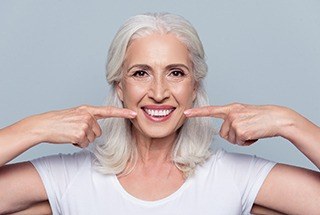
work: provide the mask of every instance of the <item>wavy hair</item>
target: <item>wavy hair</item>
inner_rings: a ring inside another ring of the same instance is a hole
[[[107,105],[123,108],[123,105],[116,92],[116,85],[120,82],[123,75],[122,68],[127,48],[134,39],[141,38],[154,33],[165,34],[171,34],[177,37],[182,43],[186,45],[193,68],[193,73],[197,86],[196,99],[194,100],[193,107],[208,106],[208,98],[203,86],[203,80],[207,73],[207,65],[205,61],[205,54],[202,44],[196,31],[192,25],[185,19],[181,16],[167,13],[153,13],[133,16],[124,23],[115,36],[109,49],[106,70],[106,77],[108,82],[111,86],[111,90],[107,101]],[[127,174],[133,170],[134,166],[128,170],[127,165],[129,161],[135,164],[139,155],[134,138],[131,134],[131,123],[129,119],[115,118],[110,118],[100,122],[103,134],[94,146],[94,153],[97,159],[96,166],[97,170],[105,174]],[[204,162],[211,154],[210,146],[214,133],[210,118],[188,118],[178,131],[179,133],[172,149],[171,159],[174,163],[183,173],[186,178],[193,174],[196,166]]]

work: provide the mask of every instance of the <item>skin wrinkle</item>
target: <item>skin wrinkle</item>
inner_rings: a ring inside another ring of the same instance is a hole
[[[137,114],[136,118],[131,119],[132,124],[131,131],[136,142],[138,154],[137,162],[134,169],[131,173],[124,176],[118,176],[118,180],[125,189],[134,196],[143,199],[156,200],[167,196],[179,189],[185,181],[183,174],[177,167],[172,160],[172,149],[177,138],[179,129],[186,120],[185,110],[192,108],[196,93],[197,85],[192,72],[192,65],[189,56],[189,52],[186,46],[174,36],[169,34],[164,35],[154,34],[139,39],[135,39],[130,45],[127,50],[124,63],[122,68],[125,73],[122,79],[116,86],[117,93],[126,108],[134,110]],[[156,122],[150,120],[142,108],[147,105],[168,105],[174,108],[169,117],[166,121]],[[144,185],[139,184],[138,181],[144,181]],[[134,164],[129,162],[127,166],[133,166]],[[156,182],[158,186],[155,189],[154,185]]]
[[[129,92],[135,92],[135,94],[148,94],[141,97],[137,103],[146,103],[142,101],[147,97],[152,97],[154,103],[166,103],[166,100],[168,100],[168,93],[174,86],[176,89],[176,93],[179,89],[181,92],[186,91],[185,94],[189,94],[190,90],[186,90],[176,85],[176,81],[173,85],[171,82],[163,80],[163,67],[167,69],[172,67],[177,61],[170,60],[171,56],[168,56],[168,50],[163,50],[163,42],[162,47],[158,50],[152,53],[152,51],[143,52],[143,54],[147,53],[148,56],[152,65],[153,71],[155,73],[154,77],[154,81],[158,81],[161,83],[155,83],[149,82],[148,87],[147,88],[145,83],[141,84],[142,83],[131,81],[131,76],[125,75],[124,79],[120,82],[117,88],[118,89],[119,97],[123,100],[125,107],[127,107],[141,113],[138,107],[130,108],[128,96],[127,95],[127,99],[121,91],[119,94],[119,90],[125,92],[129,95]],[[132,58],[136,58],[137,55],[142,54],[137,50],[131,51],[136,42],[142,39],[135,39],[130,46],[127,51],[126,60],[124,67],[128,67],[127,65],[141,65],[140,63],[136,64],[130,64],[131,57]],[[180,59],[178,63],[184,65],[189,63],[189,66],[185,66],[188,71],[190,67],[191,68],[188,56],[188,52],[185,46],[176,39],[179,43],[180,47],[184,48],[185,55],[182,61],[184,61],[187,63],[180,63],[181,61]],[[185,117],[182,110],[175,109],[175,115],[179,114],[180,118],[177,125],[175,126],[174,131],[175,131],[181,126],[185,119]],[[191,76],[186,75],[180,82],[191,79],[192,86],[195,82]],[[173,101],[177,101],[181,100],[174,93],[170,93]],[[157,95],[153,92],[146,92],[146,87],[149,91],[155,91],[159,93],[163,90],[163,95]],[[163,62],[172,62],[176,62],[173,64],[163,65]],[[136,123],[139,130],[144,130],[141,127],[140,123]],[[178,102],[169,103],[174,106],[179,106]],[[160,87],[160,89],[153,89],[152,84]],[[132,120],[135,126],[135,121],[139,122],[139,113],[137,119]],[[164,35],[156,35],[159,37],[168,37],[170,36]],[[188,106],[185,109],[189,108],[193,102],[191,101]],[[154,61],[154,59],[161,59],[161,62],[157,61]],[[144,60],[146,57],[145,55],[142,60],[145,62]],[[131,52],[134,53],[134,57],[132,56]],[[172,40],[173,35],[170,35]],[[142,86],[139,85],[144,85],[144,89]],[[147,65],[144,62],[143,65]],[[135,95],[129,96],[134,97]],[[153,93],[155,95],[150,95]],[[132,69],[132,66],[129,68]],[[159,55],[161,56],[154,56]]]

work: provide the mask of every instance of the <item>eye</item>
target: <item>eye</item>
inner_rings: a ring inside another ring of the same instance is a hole
[[[145,77],[148,73],[146,71],[142,70],[137,70],[139,71],[135,71],[133,74],[134,77]]]
[[[179,70],[174,70],[172,71],[171,71],[170,75],[177,77],[180,77],[185,75],[185,73],[183,71]]]

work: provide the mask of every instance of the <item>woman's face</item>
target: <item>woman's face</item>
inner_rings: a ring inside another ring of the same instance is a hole
[[[192,64],[189,58],[189,53],[186,46],[177,39],[174,35],[168,34],[164,35],[156,34],[133,40],[127,50],[123,67],[124,71],[124,77],[117,87],[117,92],[125,107],[137,112],[137,117],[132,120],[133,125],[133,132],[138,132],[150,138],[162,138],[174,134],[181,126],[185,119],[184,110],[191,108],[196,95],[196,86],[192,69]]]

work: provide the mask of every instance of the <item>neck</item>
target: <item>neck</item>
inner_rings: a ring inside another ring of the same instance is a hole
[[[174,133],[168,136],[161,138],[153,138],[145,136],[145,135],[138,131],[134,131],[133,134],[135,138],[138,152],[139,156],[138,158],[138,162],[143,162],[144,164],[148,163],[152,163],[154,164],[166,162],[171,162],[171,158],[172,148],[177,136],[177,133]]]

